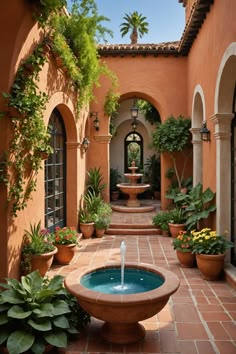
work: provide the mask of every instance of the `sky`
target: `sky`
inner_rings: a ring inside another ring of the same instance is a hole
[[[109,23],[106,21],[103,25],[113,31],[113,38],[109,36],[105,36],[109,44],[130,44],[130,32],[125,36],[121,38],[120,29],[120,24],[124,21],[123,17],[127,14],[130,14],[136,11],[146,17],[146,20],[149,24],[149,33],[142,36],[144,37],[138,39],[138,43],[159,43],[180,40],[185,24],[185,10],[182,4],[180,4],[178,0],[95,0],[98,8],[98,13],[110,19]],[[71,1],[67,0],[69,7],[70,5]]]

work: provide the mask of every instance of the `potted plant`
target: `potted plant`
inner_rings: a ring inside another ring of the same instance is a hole
[[[154,196],[154,198],[159,200],[160,198],[161,181],[160,178],[161,174],[160,165],[160,158],[155,154],[154,154],[149,157],[144,165],[145,177],[147,178],[147,182],[151,184],[151,190]]]
[[[233,243],[227,240],[225,235],[217,235],[216,231],[212,230],[209,228],[205,228],[199,231],[191,231],[193,238],[193,248],[192,252],[197,255],[196,256],[197,265],[203,279],[210,280],[214,280],[218,279],[222,272],[224,267],[224,260],[226,253],[226,249],[233,247]]]
[[[193,267],[195,263],[195,254],[192,253],[193,243],[193,237],[191,233],[187,231],[180,231],[180,232],[174,240],[173,239],[172,245],[174,249],[176,252],[177,257],[180,263],[181,267],[187,267],[185,268]]]
[[[118,188],[117,185],[118,184],[121,182],[122,178],[122,177],[118,169],[112,168],[110,168],[110,195],[111,201],[115,201],[119,199],[119,197],[120,193]]]
[[[57,227],[55,228],[54,239],[54,243],[57,248],[58,252],[55,254],[55,258],[59,264],[69,264],[72,260],[74,256],[76,251],[77,245],[79,245],[78,237],[78,233],[76,229],[73,227]]]
[[[184,195],[183,194],[176,197],[176,202],[181,201],[179,200],[184,200],[184,204],[186,205],[185,212],[187,213],[188,217],[186,221],[186,226],[188,230],[199,229],[203,228],[200,224],[207,219],[211,213],[216,210],[216,206],[212,203],[215,197],[215,193],[209,188],[203,189],[202,183],[199,183],[191,189],[188,194]]]
[[[170,218],[169,213],[168,211],[164,211],[160,212],[156,215],[153,217],[152,222],[157,228],[161,228],[163,236],[169,236],[169,228],[168,223]]]
[[[184,208],[175,206],[176,207],[171,210],[170,209],[169,217],[169,221],[168,223],[171,235],[174,239],[178,235],[180,231],[185,230],[186,226],[186,214]]]
[[[22,267],[26,267],[28,271],[33,271],[38,269],[43,277],[50,268],[53,261],[54,255],[56,254],[57,250],[56,246],[53,243],[53,238],[47,229],[42,229],[40,221],[36,224],[30,224],[30,230],[25,230],[25,234],[23,239],[22,254]]]
[[[100,171],[100,167],[98,168],[94,167],[96,168],[92,168],[87,171],[87,175],[86,188],[89,193],[89,191],[94,192],[94,194],[97,196],[101,194],[102,192],[106,187],[107,186],[106,183],[102,183],[103,177]]]
[[[66,348],[68,336],[77,335],[79,329],[83,328],[90,321],[90,317],[78,304],[76,298],[67,291],[63,285],[63,276],[57,275],[49,280],[47,277],[43,278],[37,270],[25,276],[21,276],[21,282],[16,279],[7,278],[7,283],[1,284],[0,297],[0,311],[1,315],[0,328],[0,345],[6,347],[9,354],[25,353],[29,351],[33,353],[40,354],[44,352],[48,345],[60,348]]]
[[[95,232],[97,237],[102,237],[109,226],[111,221],[111,218],[112,210],[109,204],[103,201],[102,201],[100,206],[98,208],[95,219]]]
[[[169,153],[171,158],[173,162],[173,166],[178,186],[179,192],[183,186],[182,184],[184,179],[185,170],[188,159],[190,155],[190,135],[191,119],[180,116],[176,118],[171,115],[162,124],[158,124],[157,129],[153,132],[152,137],[152,144],[155,149],[160,153]],[[177,164],[177,157],[180,153],[183,160],[183,166],[181,172]]]
[[[83,195],[84,203],[83,208],[80,209],[79,214],[79,226],[84,238],[89,238],[93,235],[94,231],[94,223],[97,213],[97,211],[102,201],[100,194],[96,195],[96,192],[92,189],[93,190],[89,190]]]

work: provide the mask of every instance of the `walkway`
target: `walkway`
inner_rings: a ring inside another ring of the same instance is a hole
[[[101,239],[95,238],[87,240],[81,240],[79,249],[73,263],[67,266],[54,266],[48,275],[60,274],[64,276],[76,268],[89,264],[96,266],[97,263],[113,261],[120,261],[120,244],[123,239],[126,243],[127,249],[126,258],[128,262],[136,261],[154,264],[167,268],[176,273],[180,279],[180,287],[176,293],[172,295],[168,303],[160,313],[149,319],[142,322],[147,331],[145,339],[141,342],[128,345],[115,345],[106,343],[99,335],[100,320],[93,318],[90,325],[80,334],[78,339],[70,342],[66,350],[58,350],[60,354],[81,354],[89,353],[93,354],[118,353],[142,353],[201,354],[236,354],[236,291],[224,280],[209,282],[202,279],[197,268],[188,269],[180,267],[171,244],[172,238],[155,235],[128,235],[107,235]],[[151,222],[153,213],[125,214],[114,212],[112,222],[134,223],[145,224]]]

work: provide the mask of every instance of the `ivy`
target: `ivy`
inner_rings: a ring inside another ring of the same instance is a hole
[[[1,163],[2,167],[0,178],[0,182],[4,183],[8,189],[8,201],[11,205],[13,215],[16,216],[18,211],[24,209],[27,203],[36,187],[36,178],[39,171],[42,167],[42,161],[40,153],[43,151],[49,153],[51,152],[50,137],[44,124],[43,115],[48,97],[44,92],[40,91],[37,84],[39,79],[39,74],[46,59],[43,50],[43,46],[38,46],[31,56],[19,67],[15,80],[10,93],[4,93],[3,96],[6,100],[8,109],[5,113],[5,119],[11,119],[12,138],[10,142],[8,151],[4,151],[4,156]]]

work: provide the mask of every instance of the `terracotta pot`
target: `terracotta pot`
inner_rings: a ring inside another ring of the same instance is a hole
[[[111,200],[113,201],[117,201],[119,198],[120,192],[118,191],[112,191],[111,194]]]
[[[176,250],[176,254],[178,259],[180,263],[180,266],[184,268],[190,268],[194,266],[196,261],[196,255],[191,252],[183,252]]]
[[[77,245],[75,244],[67,244],[63,245],[57,244],[56,246],[58,250],[59,251],[55,254],[55,258],[58,263],[64,265],[64,264],[68,264],[72,261],[75,254]]]
[[[99,229],[95,227],[95,229],[96,237],[100,238],[104,236],[102,235],[104,235],[106,230],[104,229]]]
[[[169,237],[169,231],[167,230],[162,230],[162,236],[167,237]]]
[[[54,256],[57,252],[57,248],[55,246],[55,250],[54,250],[50,252],[39,255],[34,255],[33,253],[30,257],[31,267],[31,271],[39,270],[39,274],[40,272],[41,276],[44,276],[51,266],[54,258]]]
[[[91,238],[94,232],[94,222],[90,222],[92,223],[80,223],[80,231],[82,232],[83,236],[83,238]]]
[[[186,227],[185,224],[176,224],[168,223],[170,232],[172,237],[175,238],[177,237],[180,232],[180,231],[184,231]]]
[[[224,267],[224,262],[225,254],[214,255],[198,254],[196,256],[197,265],[203,279],[212,281],[213,280],[217,280],[220,276],[222,274]]]

